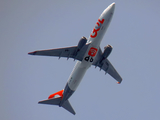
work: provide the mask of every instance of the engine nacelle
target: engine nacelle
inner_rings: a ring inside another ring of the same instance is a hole
[[[79,42],[78,45],[78,51],[86,44],[87,40],[87,38],[83,37],[82,37]]]
[[[106,45],[108,46],[104,47],[104,52],[102,53],[103,59],[106,59],[110,54],[112,50],[112,46],[110,45]]]

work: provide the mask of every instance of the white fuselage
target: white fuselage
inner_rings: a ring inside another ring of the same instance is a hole
[[[98,52],[100,44],[105,33],[109,25],[114,11],[115,5],[115,3],[113,3],[103,11],[98,20],[88,40],[86,44],[89,44],[88,48],[84,56],[84,59],[81,61],[77,61],[77,62],[69,78],[67,83],[69,88],[73,91],[75,91],[77,88],[82,79],[85,74],[87,70],[92,64],[96,56],[97,51]]]

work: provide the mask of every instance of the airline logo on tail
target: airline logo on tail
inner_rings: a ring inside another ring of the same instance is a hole
[[[55,93],[50,95],[48,98],[49,99],[60,97],[61,97],[62,100],[63,96],[63,91],[65,90],[60,90],[62,91],[59,91]]]

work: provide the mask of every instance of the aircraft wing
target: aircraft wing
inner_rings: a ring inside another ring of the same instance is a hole
[[[83,60],[83,57],[88,47],[88,45],[85,45],[79,50],[77,46],[68,47],[62,48],[52,49],[44,50],[40,50],[28,53],[28,54],[33,55],[50,56],[53,56],[61,58],[59,57],[66,57],[67,59],[71,58],[81,61]]]
[[[113,77],[113,78],[119,82],[116,83],[121,83],[122,79],[121,77],[113,66],[108,59],[103,60],[100,64],[99,62],[102,54],[102,50],[100,48],[99,51],[96,57],[94,63],[93,61],[93,65],[97,67],[97,65],[100,69],[101,71],[101,69],[105,71],[105,73],[107,73]]]

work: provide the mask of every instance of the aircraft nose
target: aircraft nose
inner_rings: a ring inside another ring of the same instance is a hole
[[[106,16],[108,16],[106,15],[112,13],[113,15],[115,7],[115,3],[113,3],[111,4],[104,10],[103,14]]]
[[[114,1],[111,5],[111,6],[115,6],[115,2]]]
[[[115,3],[112,3],[109,7],[110,11],[114,11],[115,7]]]

